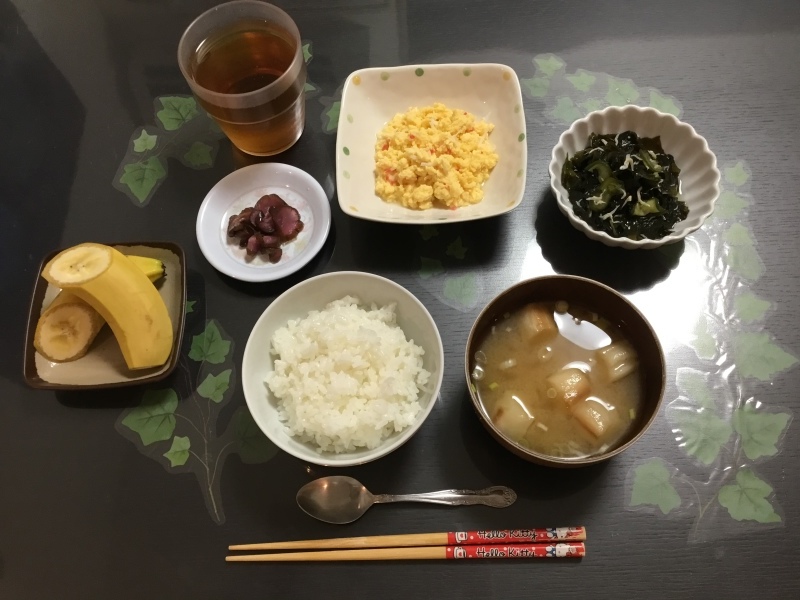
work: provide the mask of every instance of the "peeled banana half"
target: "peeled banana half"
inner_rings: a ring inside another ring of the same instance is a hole
[[[128,367],[134,369],[158,366],[167,362],[172,345],[172,325],[163,300],[152,283],[164,275],[164,263],[157,259],[138,256],[126,256],[111,247],[98,244],[81,244],[60,253],[46,265],[43,274],[45,280],[63,289],[39,318],[34,338],[34,345],[37,351],[49,360],[60,362],[75,360],[85,355],[104,324],[108,322],[119,344]]]

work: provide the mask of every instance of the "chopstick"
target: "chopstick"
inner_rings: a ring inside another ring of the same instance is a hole
[[[446,546],[380,548],[279,553],[251,555],[230,555],[225,558],[229,562],[279,562],[366,561],[389,560],[432,560],[455,559],[511,559],[534,558],[580,558],[585,556],[585,544],[581,542],[559,542],[551,544],[540,543],[536,544]]]
[[[586,540],[586,528],[580,527],[519,529],[511,530],[492,530],[390,535],[309,540],[274,542],[231,545],[227,548],[232,551],[279,550],[367,548],[471,545],[480,544],[490,545],[549,542],[580,542]]]

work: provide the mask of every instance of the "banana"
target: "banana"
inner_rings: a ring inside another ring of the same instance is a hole
[[[34,337],[34,346],[39,353],[49,360],[56,362],[66,362],[76,360],[84,356],[105,323],[103,317],[93,308],[74,294],[66,290],[61,290],[39,318]],[[165,274],[165,265],[160,259],[131,255],[127,257],[154,283]]]
[[[111,327],[129,369],[141,369],[163,365],[167,360],[172,349],[173,337],[172,323],[163,300],[153,284],[136,263],[115,249],[101,244],[85,243],[63,251],[46,264],[42,275],[50,283],[81,299],[98,312]]]
[[[56,362],[64,362],[78,359],[86,353],[104,323],[98,312],[72,294],[59,294],[67,298],[52,304],[39,319],[35,332],[33,344],[37,351],[49,360]],[[68,301],[70,296],[74,301]]]
[[[126,256],[130,260],[145,273],[150,280],[154,282],[161,278],[165,273],[165,268],[164,264],[161,260],[154,258],[131,255]]]

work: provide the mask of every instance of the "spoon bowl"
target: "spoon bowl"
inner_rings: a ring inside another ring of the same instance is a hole
[[[310,516],[327,523],[338,524],[350,523],[361,517],[373,504],[395,502],[424,502],[452,506],[480,504],[497,508],[503,508],[512,505],[517,497],[515,491],[503,486],[495,486],[476,491],[470,490],[445,490],[429,493],[397,495],[374,495],[361,483],[353,478],[345,476],[328,476],[309,482],[298,491],[296,499],[299,507]]]

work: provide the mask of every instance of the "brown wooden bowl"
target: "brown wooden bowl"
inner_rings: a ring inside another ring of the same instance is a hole
[[[543,465],[566,468],[584,466],[608,460],[626,450],[644,434],[658,414],[666,383],[665,359],[661,345],[649,322],[627,299],[606,285],[583,277],[563,275],[554,275],[535,278],[520,282],[502,292],[487,305],[479,315],[472,328],[467,343],[465,357],[465,375],[473,406],[480,420],[494,438],[507,449],[521,458]],[[617,324],[638,353],[639,366],[643,374],[644,395],[643,404],[633,428],[623,440],[604,453],[582,458],[565,458],[541,454],[515,442],[500,432],[491,421],[478,396],[471,380],[471,374],[475,365],[475,352],[491,327],[504,315],[532,302],[555,302],[560,300],[581,305]]]

